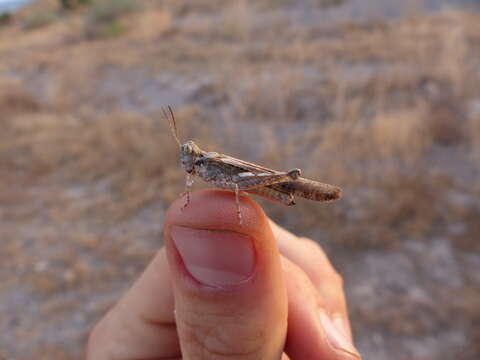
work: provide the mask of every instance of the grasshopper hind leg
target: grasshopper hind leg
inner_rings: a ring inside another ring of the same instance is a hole
[[[295,205],[295,197],[293,193],[285,192],[275,188],[276,185],[260,187],[259,188],[246,191],[249,193],[257,195],[266,199],[270,201],[276,202],[287,206],[291,206]]]

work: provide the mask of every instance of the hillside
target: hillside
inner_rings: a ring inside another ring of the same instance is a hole
[[[0,23],[0,288],[0,359],[75,359],[81,356],[88,331],[144,268],[161,244],[163,211],[183,190],[184,176],[177,162],[178,151],[159,110],[168,103],[174,108],[182,138],[193,139],[203,147],[279,169],[301,168],[305,176],[343,187],[344,200],[326,205],[304,201],[290,208],[259,201],[271,217],[292,231],[319,240],[344,278],[356,342],[365,359],[479,359],[480,355],[480,183],[480,15],[470,12],[449,12],[409,16],[394,20],[331,23],[319,20],[324,8],[310,0],[300,5],[287,1],[232,2],[199,0],[194,2],[106,0],[69,10],[60,10],[56,0],[42,0]]]

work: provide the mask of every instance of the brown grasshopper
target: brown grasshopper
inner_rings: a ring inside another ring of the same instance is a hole
[[[191,140],[182,144],[179,139],[174,115],[172,109],[168,106],[170,115],[162,108],[163,114],[168,121],[172,133],[180,148],[180,157],[181,165],[187,173],[185,192],[186,201],[182,209],[189,205],[190,197],[190,190],[193,183],[193,176],[197,176],[206,182],[219,188],[231,190],[235,192],[237,216],[242,223],[242,216],[240,210],[239,197],[241,191],[257,195],[288,206],[295,205],[295,196],[322,202],[338,200],[341,196],[341,189],[335,186],[306,179],[301,177],[301,170],[296,168],[285,172],[280,172],[225,155],[214,152],[208,152],[201,149]]]

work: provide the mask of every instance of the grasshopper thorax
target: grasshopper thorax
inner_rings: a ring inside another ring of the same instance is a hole
[[[187,173],[192,173],[194,170],[194,166],[195,162],[202,154],[202,150],[192,141],[188,141],[180,146],[180,158],[181,164]]]

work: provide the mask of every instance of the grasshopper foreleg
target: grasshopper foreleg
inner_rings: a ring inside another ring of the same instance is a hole
[[[239,219],[239,223],[242,224],[242,217],[240,209],[239,191],[239,187],[238,184],[235,184],[235,192],[236,208],[238,219]]]
[[[191,174],[187,174],[186,178],[185,189],[181,196],[185,196],[186,198],[185,202],[181,209],[182,210],[184,210],[188,205],[190,201],[190,194],[191,188],[194,182],[193,177],[192,178]]]

